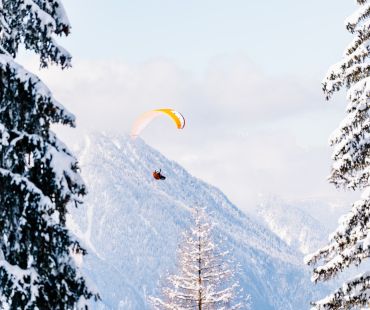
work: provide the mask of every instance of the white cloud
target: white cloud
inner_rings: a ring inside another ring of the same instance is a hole
[[[324,107],[319,84],[290,77],[268,77],[246,59],[218,58],[212,63],[202,78],[196,77],[166,60],[157,60],[137,65],[130,65],[117,61],[78,61],[70,71],[61,71],[56,69],[44,70],[38,73],[62,103],[77,115],[79,128],[89,130],[101,130],[128,133],[136,116],[149,109],[168,106],[180,110],[187,119],[187,128],[181,132],[169,129],[171,125],[165,121],[152,124],[143,134],[145,140],[171,158],[180,162],[195,175],[218,186],[235,202],[242,207],[248,208],[255,203],[259,193],[273,193],[289,198],[298,198],[334,195],[335,193],[325,179],[329,171],[329,148],[305,147],[304,137],[309,137],[312,142],[315,136],[326,139],[329,133],[324,125],[320,125],[320,121],[337,109]],[[27,67],[35,69],[33,61],[28,61]],[[333,118],[324,123],[337,122]],[[297,120],[302,119],[302,126]],[[66,135],[74,135],[68,131]],[[315,118],[314,124],[310,118]]]
[[[316,85],[317,91],[313,93],[312,88],[306,86],[307,81],[304,80],[300,81],[291,77],[269,77],[245,59],[240,58],[231,60],[227,59],[221,59],[210,67],[204,80],[207,103],[216,105],[216,108],[225,111],[229,109],[240,122],[251,121],[270,121],[293,113],[302,112],[303,109],[311,109],[317,106],[321,99],[318,93],[320,86]]]
[[[291,77],[268,77],[246,59],[241,57],[237,59],[222,57],[212,62],[204,76],[200,79],[181,69],[171,62],[166,60],[157,60],[137,65],[130,65],[117,61],[85,61],[77,62],[72,69],[63,71],[53,68],[38,72],[60,100],[77,114],[83,127],[89,127],[92,121],[95,126],[101,126],[117,130],[127,130],[135,116],[146,110],[160,106],[172,106],[184,112],[195,125],[202,127],[204,118],[213,125],[220,122],[228,125],[237,123],[242,127],[248,122],[266,122],[316,107],[323,102],[320,92],[320,84],[313,87],[306,86],[307,81],[299,81]],[[35,71],[35,62],[28,60],[28,66]]]

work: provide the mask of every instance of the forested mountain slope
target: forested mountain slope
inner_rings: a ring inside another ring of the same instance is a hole
[[[242,265],[239,277],[241,286],[252,296],[252,309],[308,309],[315,287],[311,284],[300,255],[275,234],[249,217],[232,204],[220,190],[192,176],[179,165],[169,160],[139,139],[133,141],[127,136],[113,136],[100,134],[87,135],[78,153],[83,175],[88,187],[89,193],[85,202],[85,208],[71,210],[72,216],[69,220],[69,224],[83,242],[89,253],[81,264],[84,271],[95,284],[103,301],[95,308],[114,309],[148,309],[147,296],[158,293],[158,284],[167,271],[174,272],[176,265],[176,249],[182,237],[181,233],[192,224],[190,209],[196,206],[206,207],[211,219],[217,226],[215,232],[227,239],[221,244],[232,251],[234,260]],[[168,178],[164,181],[155,181],[150,173],[159,167]]]

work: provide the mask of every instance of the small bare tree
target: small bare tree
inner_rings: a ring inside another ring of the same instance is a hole
[[[243,297],[242,290],[239,286],[238,281],[234,280],[235,269],[230,268],[227,258],[228,252],[218,250],[218,245],[213,242],[211,233],[214,226],[209,223],[206,213],[204,209],[198,209],[194,212],[195,226],[189,232],[184,233],[184,240],[178,251],[178,256],[179,274],[168,276],[162,289],[162,294],[163,298],[150,297],[149,300],[155,309],[169,309],[173,310],[192,309],[206,310],[215,309],[249,309],[250,300],[250,296]]]

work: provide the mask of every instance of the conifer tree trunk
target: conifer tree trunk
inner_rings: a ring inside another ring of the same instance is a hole
[[[201,239],[200,228],[198,227],[199,236],[198,239],[198,249],[199,253],[198,258],[199,265],[198,266],[199,270],[198,272],[199,274],[198,279],[199,289],[198,287],[199,293],[199,298],[198,302],[199,306],[199,310],[202,310],[202,289],[201,291],[202,283],[202,279],[201,268],[202,264],[201,255]]]

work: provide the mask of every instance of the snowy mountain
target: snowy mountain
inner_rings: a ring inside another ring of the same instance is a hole
[[[325,226],[327,231],[332,232],[337,228],[339,219],[342,215],[346,214],[350,211],[352,203],[358,199],[358,193],[354,192],[346,192],[345,195],[339,196],[340,192],[338,189],[338,198],[334,202],[331,198],[330,202],[323,200],[312,199],[308,199],[300,201],[294,201],[294,206],[299,209],[310,215],[324,226]]]
[[[82,241],[89,253],[80,264],[84,272],[100,293],[102,300],[96,309],[149,309],[146,296],[158,294],[158,282],[167,272],[175,271],[176,249],[181,239],[181,232],[191,226],[190,209],[197,205],[206,207],[212,221],[217,225],[215,231],[228,239],[224,242],[226,248],[231,248],[235,260],[241,264],[242,268],[239,278],[241,286],[252,296],[252,309],[308,309],[316,288],[309,282],[309,275],[303,265],[301,255],[272,232],[243,213],[228,200],[223,193],[216,188],[192,176],[175,162],[169,160],[139,139],[133,141],[127,136],[121,137],[98,134],[87,136],[78,153],[83,175],[89,189],[89,193],[84,208],[70,210],[73,216],[69,218],[69,225]],[[155,181],[150,173],[159,167],[167,177],[166,181]]]
[[[301,202],[298,208],[296,204],[289,203],[277,197],[270,197],[260,204],[256,210],[257,217],[273,232],[289,245],[304,255],[310,254],[315,251],[326,243],[330,232],[327,227],[322,225],[319,221],[311,216],[305,209]]]

